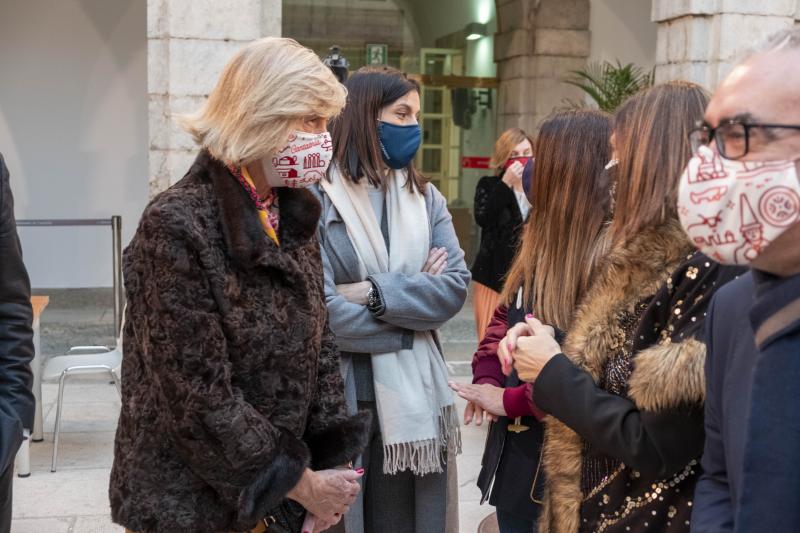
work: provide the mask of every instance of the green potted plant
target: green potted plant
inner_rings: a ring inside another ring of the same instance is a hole
[[[630,63],[623,66],[618,60],[614,63],[607,61],[589,63],[585,69],[571,71],[572,77],[564,80],[564,82],[577,87],[584,91],[596,104],[599,109],[610,113],[615,111],[627,98],[641,90],[654,85],[654,70],[647,71]]]

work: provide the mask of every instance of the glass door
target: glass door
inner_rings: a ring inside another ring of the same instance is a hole
[[[423,140],[416,162],[417,166],[432,181],[448,200],[456,198],[459,192],[458,187],[461,137],[459,128],[454,126],[451,95],[450,91],[445,85],[423,84],[421,88],[421,124],[423,131]],[[422,48],[420,58],[421,74],[431,76],[460,76],[463,71],[463,51],[458,49]]]

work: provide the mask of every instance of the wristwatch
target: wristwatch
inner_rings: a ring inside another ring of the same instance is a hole
[[[367,308],[370,313],[377,316],[382,313],[384,307],[380,292],[377,289],[373,283],[367,294]]]

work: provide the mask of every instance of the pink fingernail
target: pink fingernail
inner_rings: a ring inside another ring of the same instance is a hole
[[[526,318],[533,318],[534,316],[532,313],[528,313],[526,316]]]
[[[359,468],[354,471],[359,474],[363,474],[365,471],[365,469],[363,468]]]

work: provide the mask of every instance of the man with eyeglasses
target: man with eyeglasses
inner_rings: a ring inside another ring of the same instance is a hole
[[[773,36],[761,50],[733,69],[714,95],[706,111],[705,121],[689,134],[695,153],[682,177],[678,205],[683,227],[696,246],[721,263],[750,265],[750,272],[717,291],[708,312],[706,336],[708,351],[706,366],[706,444],[702,464],[704,474],[695,491],[692,531],[707,533],[727,531],[768,532],[800,531],[800,181],[800,31],[795,29]]]

